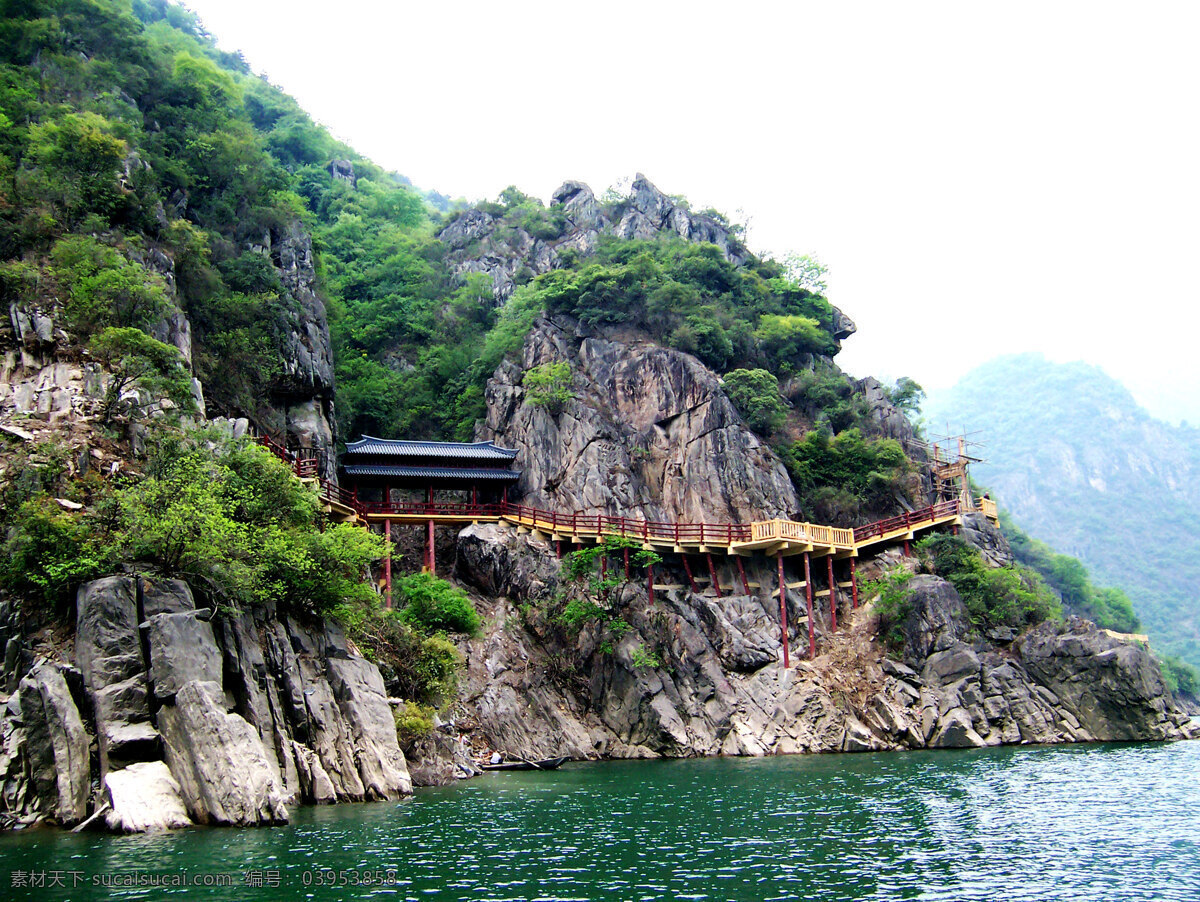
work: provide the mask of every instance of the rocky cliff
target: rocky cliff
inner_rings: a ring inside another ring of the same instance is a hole
[[[311,238],[298,221],[266,232],[247,248],[267,258],[280,279],[281,301],[271,332],[276,341],[280,371],[264,401],[261,428],[323,453],[328,476],[334,475],[333,356],[324,302],[316,290],[316,275]],[[51,293],[33,301],[21,299],[10,301],[7,320],[0,321],[0,419],[34,418],[54,428],[79,423],[94,416],[111,377],[79,347],[80,342],[61,325],[63,299]],[[186,365],[192,366],[194,331],[176,290],[175,262],[168,250],[145,235],[145,248],[129,247],[130,259],[161,279],[167,306],[161,319],[148,329],[154,337],[178,349]],[[201,422],[206,414],[204,386],[193,377],[192,390]],[[165,403],[159,398],[141,397],[138,403],[151,416]]]
[[[739,522],[793,514],[798,508],[796,493],[782,463],[744,423],[723,391],[718,376],[690,355],[662,347],[634,333],[592,330],[566,317],[541,320],[525,343],[523,369],[505,363],[487,387],[488,412],[478,436],[518,450],[517,464],[523,473],[515,491],[525,503],[565,512],[601,513],[656,520]],[[521,383],[525,369],[555,362],[571,365],[573,398],[558,413],[532,402]]]
[[[269,610],[234,615],[198,608],[186,583],[138,576],[115,576],[86,584],[78,591],[73,641],[47,631],[29,637],[9,604],[0,605],[6,643],[4,678],[11,693],[0,721],[0,816],[7,824],[49,821],[67,826],[101,816],[110,830],[136,832],[197,824],[255,825],[287,822],[289,804],[392,798],[411,792],[411,782],[379,668],[355,651],[334,623],[306,622]]]
[[[953,586],[935,576],[915,575],[903,648],[889,658],[875,634],[876,620],[869,605],[855,612],[848,594],[838,593],[839,631],[833,631],[826,600],[819,598],[815,616],[818,656],[808,662],[803,590],[787,592],[793,668],[782,667],[773,560],[750,558],[744,564],[753,592],[743,595],[731,562],[717,564],[723,594],[689,591],[677,559],[658,569],[653,597],[637,578],[620,587],[611,611],[631,627],[609,648],[601,640],[602,624],[590,624],[573,637],[554,632],[536,613],[564,587],[553,549],[543,540],[499,526],[469,526],[459,536],[457,574],[474,589],[488,626],[486,635],[463,646],[468,660],[465,714],[491,745],[519,756],[631,757],[763,754],[986,746],[1003,744],[1188,738],[1198,733],[1171,698],[1146,650],[1112,638],[1085,621],[1041,625],[1022,635],[979,636]],[[864,577],[880,572],[878,563],[863,568]]]
[[[447,247],[450,266],[456,274],[485,273],[492,278],[495,300],[501,304],[511,295],[519,280],[556,269],[565,251],[587,254],[594,250],[603,234],[628,239],[649,239],[665,233],[676,235],[686,240],[715,244],[729,261],[741,264],[750,256],[728,224],[713,214],[691,212],[686,205],[665,195],[642,174],[638,173],[627,196],[614,203],[600,203],[587,185],[577,181],[565,181],[552,195],[551,210],[561,215],[562,229],[552,237],[538,237],[525,227],[506,225],[499,213],[476,208],[464,212],[438,234],[439,240]]]

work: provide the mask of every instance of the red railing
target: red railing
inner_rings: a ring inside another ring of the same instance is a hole
[[[493,519],[507,519],[542,530],[571,535],[620,536],[644,541],[669,541],[677,545],[727,545],[754,540],[752,524],[657,521],[599,514],[561,513],[509,502],[478,504],[463,502],[362,502],[352,493],[320,476],[320,462],[317,452],[307,449],[289,449],[265,433],[258,438],[260,443],[292,468],[299,478],[317,478],[319,498],[349,508],[361,516],[372,514],[438,519],[447,517]],[[959,514],[959,501],[942,502],[922,509],[854,528],[853,541],[858,543],[900,530],[924,525],[934,520]]]
[[[855,528],[854,539],[856,543],[872,538],[879,537],[895,531],[925,524],[933,520],[957,515],[959,508],[959,502],[955,500],[936,504],[924,509],[910,512]]]

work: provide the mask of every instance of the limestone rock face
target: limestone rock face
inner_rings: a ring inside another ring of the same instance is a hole
[[[160,699],[172,698],[187,682],[196,681],[220,683],[222,674],[221,654],[216,645],[212,628],[208,622],[198,620],[193,612],[156,614],[147,621],[150,664],[149,675],[155,696]]]
[[[193,680],[184,684],[175,697],[175,705],[163,707],[159,714],[168,765],[180,788],[180,795],[190,816],[196,823],[246,825],[286,823],[288,818],[283,798],[258,736],[251,726],[238,715],[226,712],[224,695],[218,683]]]
[[[1115,639],[1086,620],[1072,618],[1066,630],[1060,632],[1051,624],[1039,625],[1017,641],[1016,649],[1027,671],[1073,713],[1083,729],[1099,740],[1133,740],[1177,738],[1187,720],[1175,709],[1158,667],[1146,650],[1139,645]]]
[[[518,450],[517,466],[523,471],[517,489],[525,503],[563,512],[618,514],[635,519],[725,523],[789,516],[799,508],[798,498],[783,465],[744,423],[722,390],[718,377],[692,356],[650,343],[591,331],[564,317],[540,322],[525,344],[524,369],[550,362],[570,362],[576,397],[557,415],[528,401],[518,368],[502,365],[487,387],[487,416],[477,436]]]
[[[28,674],[18,647],[13,659],[25,679],[0,718],[0,822],[52,819],[60,823],[78,822],[103,801],[110,806],[104,821],[116,832],[141,832],[198,823],[251,825],[286,822],[286,803],[394,798],[412,792],[407,763],[398,743],[390,703],[378,667],[351,650],[342,629],[319,620],[304,622],[263,609],[232,615],[197,609],[190,588],[181,581],[118,575],[84,584],[78,594],[75,652],[80,670],[42,662]],[[102,797],[91,798],[88,717],[93,717],[100,759]],[[0,603],[0,637],[10,631],[6,607]]]
[[[111,831],[121,833],[142,833],[187,827],[193,824],[181,797],[179,785],[166,765],[160,761],[136,763],[107,775],[104,784],[110,810],[105,814],[106,825]]]
[[[91,697],[95,713],[101,777],[107,774],[112,759],[124,761],[150,760],[155,757],[159,734],[152,721],[148,699],[149,688],[139,632],[138,589],[136,577],[112,576],[82,585],[77,593],[76,660]]]
[[[60,668],[44,662],[22,680],[19,688],[20,710],[25,728],[26,754],[30,763],[31,787],[37,798],[39,808],[60,824],[69,825],[79,822],[86,816],[90,784],[90,744],[80,715]]]
[[[867,636],[877,623],[870,610],[849,611],[849,598],[840,598],[839,632],[832,635],[823,604],[813,608],[819,657],[803,661],[807,640],[803,597],[787,596],[793,666],[782,670],[778,607],[770,565],[750,557],[743,564],[753,594],[742,594],[741,579],[727,560],[717,564],[720,598],[709,585],[694,593],[670,562],[656,567],[653,599],[636,574],[610,598],[613,613],[630,627],[616,638],[596,622],[567,637],[542,623],[537,612],[560,590],[553,548],[546,540],[502,526],[470,526],[460,533],[456,575],[484,593],[476,600],[487,625],[484,635],[461,645],[468,664],[463,696],[473,722],[491,746],[528,759],[555,755],[624,757],[738,755],[917,748],[965,748],[1006,744],[1090,741],[1101,738],[1176,739],[1196,733],[1166,695],[1150,658],[1141,650],[1077,625],[1061,634],[1048,625],[1030,631],[1002,651],[976,634],[962,599],[948,582],[926,574],[912,577],[908,616],[901,626],[907,663],[882,658]]]

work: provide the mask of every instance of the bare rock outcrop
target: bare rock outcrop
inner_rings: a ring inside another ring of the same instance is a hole
[[[189,586],[178,581],[118,575],[84,584],[78,592],[75,654],[79,670],[43,662],[26,675],[0,718],[0,821],[75,823],[105,803],[108,829],[137,833],[195,823],[251,825],[287,822],[287,803],[395,798],[411,792],[412,784],[381,674],[374,664],[353,652],[340,628],[318,620],[304,621],[263,609],[232,615],[197,609]],[[91,796],[91,728],[101,765],[99,794]],[[81,703],[77,704],[67,685],[74,680]]]
[[[525,343],[524,369],[551,362],[567,362],[572,366],[575,397],[557,414],[531,402],[521,382],[522,370],[504,364],[487,387],[488,414],[477,436],[519,450],[517,463],[523,474],[516,490],[530,504],[564,512],[601,513],[638,519],[728,523],[791,515],[800,505],[784,466],[743,421],[724,393],[716,375],[692,356],[633,337],[594,332],[568,318],[542,319]]]
[[[687,590],[671,560],[656,569],[657,589],[651,598],[636,577],[616,591],[611,612],[630,628],[616,639],[596,622],[571,635],[546,628],[536,613],[559,589],[554,551],[546,541],[500,525],[475,525],[459,533],[457,576],[483,594],[476,600],[486,616],[486,633],[462,645],[468,666],[464,696],[470,719],[491,746],[519,756],[626,757],[765,754],[923,748],[950,748],[1123,739],[1182,739],[1196,732],[1165,691],[1152,658],[1140,647],[1123,643],[1080,623],[1036,626],[1016,642],[996,645],[979,636],[961,599],[949,582],[925,574],[911,578],[907,616],[900,628],[905,661],[885,659],[869,635],[876,622],[869,610],[850,611],[848,598],[840,598],[839,633],[832,632],[822,604],[814,610],[819,656],[812,662],[801,660],[807,640],[803,597],[787,594],[793,668],[781,668],[778,610],[772,568],[752,558],[743,563],[753,594],[744,594],[729,562],[718,567],[721,596],[709,586],[698,593]]]

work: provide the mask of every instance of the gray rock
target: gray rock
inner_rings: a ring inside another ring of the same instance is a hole
[[[978,677],[980,669],[979,658],[970,647],[962,643],[957,643],[949,648],[932,654],[927,658],[922,674],[923,679],[929,684],[937,686],[947,686],[970,676]]]
[[[41,811],[65,826],[77,823],[86,816],[90,787],[90,743],[80,715],[60,668],[43,662],[20,682],[20,708],[25,730],[26,754],[29,760],[31,786]]]
[[[387,699],[383,680],[377,667],[363,658],[330,658],[328,664],[331,684],[348,723],[357,738],[357,764],[367,796],[373,799],[392,798],[411,793],[412,787],[404,755],[398,745],[395,721]]]
[[[155,696],[160,699],[172,698],[188,681],[222,683],[222,657],[217,647],[212,627],[209,623],[197,619],[194,612],[156,614],[147,621],[150,658],[150,680]]]
[[[967,636],[971,628],[969,613],[954,587],[937,576],[919,574],[912,577],[907,584],[910,601],[907,614],[901,625],[905,641],[905,658],[909,664],[920,666],[933,652],[947,649]]]
[[[178,613],[195,610],[196,606],[191,589],[184,580],[141,577],[142,603],[142,616],[146,618],[165,613]]]
[[[79,588],[76,601],[77,613],[75,648],[76,661],[92,699],[95,715],[101,777],[107,773],[110,759],[143,760],[157,756],[157,732],[151,720],[143,654],[138,628],[137,583],[135,577],[113,576],[86,583]]]
[[[1071,714],[1086,733],[1101,741],[1185,738],[1170,715],[1176,711],[1157,664],[1143,647],[1113,638],[1087,621],[1074,618],[1062,633],[1052,624],[1041,624],[1013,643],[1025,670]]]
[[[578,398],[556,417],[526,400],[519,369],[502,366],[487,386],[487,417],[476,436],[518,450],[517,466],[523,471],[515,490],[528,504],[566,513],[575,511],[668,521],[731,523],[788,516],[798,510],[800,501],[781,461],[744,423],[724,393],[715,374],[689,355],[648,344],[631,344],[614,338],[595,336],[570,319],[541,320],[525,343],[524,368],[561,360],[571,363]]]
[[[941,717],[937,725],[936,731],[929,742],[929,747],[945,749],[983,747],[988,743],[974,730],[969,713],[962,708],[954,708]]]
[[[175,704],[162,707],[159,713],[159,724],[165,742],[167,761],[191,819],[197,823],[247,826],[288,822],[287,809],[258,733],[240,716],[226,712],[224,695],[217,683],[192,681],[183,685],[175,696]]]
[[[180,794],[180,787],[165,763],[159,761],[134,763],[121,770],[109,772],[104,779],[105,792],[111,809],[105,816],[107,829],[121,833],[144,833],[193,826]]]

